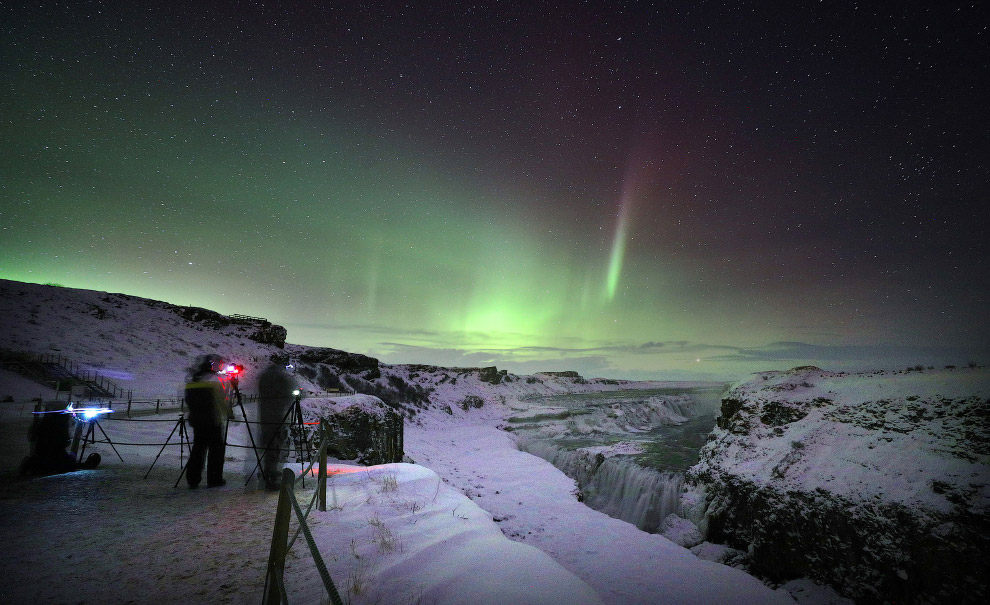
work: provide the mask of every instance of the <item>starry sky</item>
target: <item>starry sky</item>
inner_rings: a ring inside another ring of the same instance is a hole
[[[288,328],[290,342],[356,351],[391,361],[465,366],[494,365],[516,372],[574,369],[590,377],[723,379],[810,363],[833,369],[990,361],[988,250],[988,29],[979,3],[749,2],[478,2],[176,2],[5,2],[0,9],[0,278],[124,293],[267,318]]]

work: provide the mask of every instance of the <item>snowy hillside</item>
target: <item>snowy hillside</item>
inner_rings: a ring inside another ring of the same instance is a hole
[[[135,398],[174,397],[185,380],[186,371],[198,354],[218,353],[230,360],[247,366],[267,364],[272,356],[283,352],[285,331],[277,326],[235,322],[228,317],[208,310],[175,305],[127,295],[40,285],[0,280],[0,297],[5,311],[0,316],[0,349],[23,353],[62,355],[85,368],[97,371],[133,393]]]
[[[977,602],[986,594],[985,560],[990,551],[990,370],[973,368],[840,375],[809,367],[783,372],[765,372],[735,386],[724,399],[718,426],[692,473],[708,492],[709,537],[751,552],[756,570],[780,580],[804,575],[844,588],[847,594],[865,602],[892,600],[900,601]]]
[[[377,359],[334,349],[285,344],[285,330],[279,326],[235,319],[206,309],[179,306],[133,296],[0,280],[0,297],[5,307],[0,319],[0,350],[37,354],[58,354],[113,380],[136,398],[173,397],[184,382],[187,369],[198,355],[213,353],[249,368],[241,388],[248,393],[256,391],[254,381],[261,370],[274,359],[291,362],[297,366],[297,382],[311,394],[324,394],[329,390],[374,394],[393,406],[415,409],[438,406],[453,412],[514,402],[531,396],[621,388],[628,382],[546,374],[518,377],[493,368],[442,368],[433,366],[380,364]]]

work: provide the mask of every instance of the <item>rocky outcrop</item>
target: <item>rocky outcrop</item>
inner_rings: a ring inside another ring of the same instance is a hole
[[[492,384],[498,384],[508,375],[506,370],[499,371],[496,366],[491,366],[489,367],[481,368],[479,375],[479,380]]]
[[[985,370],[846,375],[799,367],[788,372],[768,372],[735,386],[723,400],[722,414],[690,477],[703,486],[706,497],[707,539],[749,551],[751,570],[778,582],[805,576],[830,585],[859,602],[983,602],[987,595],[986,557],[990,554],[990,457],[987,446],[990,438],[990,377]]]
[[[356,460],[362,464],[371,465],[401,462],[403,457],[403,417],[379,399],[369,395],[355,395],[346,397],[309,400],[303,400],[304,419],[319,419],[328,432],[329,438],[328,456],[344,460]],[[315,429],[311,441],[315,446],[319,441]]]
[[[299,361],[313,365],[322,364],[333,366],[345,373],[356,374],[379,371],[379,359],[363,355],[330,348],[314,347],[302,347],[298,357]]]
[[[208,309],[189,306],[179,306],[152,301],[148,303],[161,304],[189,322],[201,324],[206,327],[213,329],[221,329],[235,324],[251,326],[255,329],[246,337],[256,342],[263,344],[273,345],[279,348],[284,348],[287,335],[287,330],[282,326],[274,324],[262,318],[252,318],[244,316],[228,316]],[[124,298],[126,295],[109,295],[116,297]]]
[[[166,307],[170,309],[185,320],[196,323],[200,323],[209,328],[222,328],[230,325],[234,322],[227,316],[211,310],[203,308],[187,306],[176,306],[165,303]]]
[[[257,326],[256,330],[247,336],[249,339],[262,344],[269,344],[280,348],[284,348],[287,335],[287,330],[282,326],[273,324],[269,322],[265,322]]]
[[[559,377],[572,378],[581,378],[578,372],[574,371],[543,371],[536,373],[542,375]]]

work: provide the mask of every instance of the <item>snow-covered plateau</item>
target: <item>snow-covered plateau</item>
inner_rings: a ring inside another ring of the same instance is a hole
[[[351,460],[332,460],[327,512],[310,512],[312,535],[340,592],[351,603],[846,603],[836,591],[862,600],[937,601],[947,593],[975,603],[983,587],[965,572],[986,558],[987,383],[985,369],[846,377],[816,370],[764,374],[736,386],[722,405],[722,417],[692,474],[697,482],[680,500],[658,504],[664,515],[648,521],[661,533],[646,532],[585,505],[578,483],[548,461],[519,448],[530,437],[641,433],[651,424],[680,424],[697,411],[682,396],[644,397],[640,403],[611,403],[598,412],[554,422],[564,410],[547,408],[547,399],[630,390],[686,389],[692,384],[588,379],[562,372],[519,376],[495,369],[385,364],[361,354],[285,343],[285,329],[256,318],[242,318],[130,296],[0,280],[0,348],[6,368],[0,374],[0,452],[0,527],[4,540],[0,563],[7,571],[0,602],[257,602],[263,589],[277,497],[249,479],[256,461],[247,424],[233,423],[229,432],[224,488],[191,490],[175,486],[184,456],[176,438],[161,449],[174,426],[187,369],[199,354],[214,353],[248,368],[241,382],[248,420],[257,419],[251,399],[259,372],[270,363],[293,363],[307,421],[351,409],[383,410],[402,419],[403,462],[362,466]],[[27,452],[34,400],[52,400],[54,390],[9,369],[41,355],[115,385],[114,412],[99,421],[121,456],[104,442],[89,446],[104,457],[99,468],[45,477],[21,478],[16,469]],[[653,489],[629,459],[642,452],[642,442],[611,440],[575,449],[585,462],[608,469],[589,491],[624,514],[639,514],[636,503]],[[326,602],[323,586],[302,537],[291,549],[286,569],[286,590],[291,603]],[[944,561],[915,557],[917,533],[897,533],[884,516],[892,510],[903,525],[941,520],[927,528],[964,554]],[[863,519],[875,519],[886,533],[875,541],[848,533],[873,530]],[[296,493],[304,509],[314,492],[309,479]],[[919,589],[913,595],[887,581],[890,574]],[[636,498],[619,498],[613,491],[633,488]],[[547,419],[527,435],[520,425]],[[764,581],[743,571],[749,565]]]
[[[990,550],[990,465],[990,373],[984,368],[955,368],[854,374],[834,373],[809,366],[782,372],[764,372],[734,386],[724,398],[718,424],[690,475],[701,485],[708,540],[727,543],[749,553],[753,571],[778,580],[805,576],[837,587],[858,602],[983,602],[987,594],[986,560]]]

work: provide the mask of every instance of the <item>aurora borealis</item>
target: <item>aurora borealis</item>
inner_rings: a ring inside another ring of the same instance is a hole
[[[43,2],[0,6],[2,89],[0,104],[0,278],[119,292],[267,318],[288,328],[290,342],[359,351],[392,362],[497,366],[521,372],[574,369],[592,377],[722,377],[813,362],[828,368],[987,361],[990,327],[987,310],[987,34],[975,4],[882,6],[847,2],[783,7],[776,3],[673,3],[657,9],[634,3],[233,3]]]

